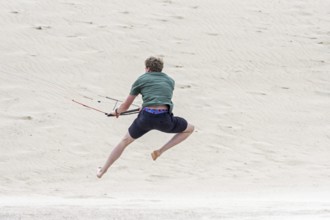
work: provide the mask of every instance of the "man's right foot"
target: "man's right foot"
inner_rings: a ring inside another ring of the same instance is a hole
[[[160,152],[157,150],[156,150],[152,152],[151,155],[151,156],[154,161],[160,156]]]

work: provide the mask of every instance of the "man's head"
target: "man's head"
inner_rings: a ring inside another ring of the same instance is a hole
[[[160,58],[152,57],[150,57],[145,60],[145,64],[146,70],[147,68],[149,72],[161,72],[163,68],[163,60]]]

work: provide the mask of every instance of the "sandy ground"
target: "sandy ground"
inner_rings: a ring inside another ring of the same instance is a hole
[[[1,219],[169,219],[251,219],[284,219],[288,220],[323,219],[328,219],[330,214],[329,205],[329,195],[320,194],[317,196],[304,193],[295,194],[289,193],[284,196],[278,194],[270,198],[269,193],[242,193],[238,194],[232,193],[229,194],[223,193],[219,199],[213,195],[167,195],[169,194],[157,195],[144,194],[138,195],[127,195],[124,197],[120,195],[109,198],[83,198],[85,199],[69,198],[61,199],[57,197],[38,197],[31,200],[31,198],[14,197],[6,198],[6,206],[1,209]]]
[[[261,1],[184,0],[180,1],[161,0],[153,1],[142,0],[135,4],[130,1],[71,0],[53,1],[23,0],[7,1],[1,0],[0,8],[0,219],[300,219],[330,219],[330,73],[330,1],[324,0]],[[133,143],[102,179],[95,178],[96,168],[103,164],[114,145],[120,140],[135,116],[127,116],[116,119],[106,117],[101,113],[77,105],[73,99],[107,112],[113,109],[115,102],[105,96],[121,99],[126,97],[133,82],[144,70],[143,61],[150,55],[162,56],[165,62],[164,72],[176,79],[174,114],[182,116],[195,125],[196,130],[189,139],[154,162],[150,157],[151,152],[169,139],[169,135],[153,131]]]

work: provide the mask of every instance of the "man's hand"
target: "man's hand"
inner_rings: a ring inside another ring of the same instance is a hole
[[[118,110],[118,108],[116,108],[114,112],[114,114],[116,117],[117,119],[119,117],[120,113]]]
[[[117,118],[119,117],[120,113],[118,112],[118,108],[115,109],[115,110],[109,113],[107,113],[105,114],[109,117],[114,116]]]

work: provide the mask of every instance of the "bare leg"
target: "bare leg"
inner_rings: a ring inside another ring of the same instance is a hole
[[[169,149],[180,143],[185,140],[185,139],[191,135],[194,130],[194,126],[190,124],[189,123],[186,129],[186,130],[180,133],[178,133],[171,138],[166,144],[159,149],[152,152],[151,155],[153,160],[155,160],[163,153]]]
[[[100,178],[106,173],[109,168],[121,155],[127,146],[135,140],[127,133],[114,149],[112,151],[103,167],[99,169],[97,173],[97,177]]]

